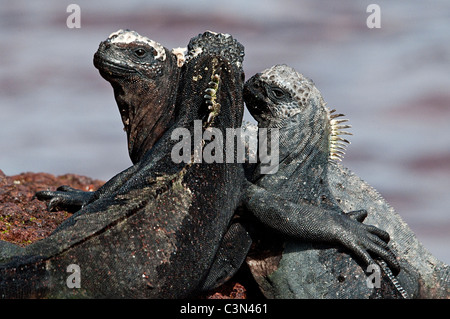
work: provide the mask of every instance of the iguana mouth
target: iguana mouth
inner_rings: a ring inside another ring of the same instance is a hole
[[[118,77],[125,76],[130,74],[134,74],[138,71],[122,63],[106,59],[100,56],[97,52],[94,56],[94,65],[105,79],[109,79],[113,77]]]
[[[264,97],[263,93],[264,89],[260,84],[259,86],[260,80],[260,72],[248,80],[244,85],[243,95],[246,102],[253,100],[253,103],[246,103],[247,107],[251,109],[251,113],[255,115],[264,115],[265,109],[263,106],[264,102]]]

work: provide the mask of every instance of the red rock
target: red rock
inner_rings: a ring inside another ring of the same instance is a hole
[[[4,240],[24,246],[47,236],[63,221],[71,215],[64,211],[48,212],[45,203],[33,198],[36,191],[48,189],[53,190],[62,185],[68,185],[75,188],[86,190],[96,189],[101,186],[104,182],[86,177],[72,174],[68,174],[60,176],[56,176],[46,173],[24,173],[13,176],[6,176],[0,169],[0,240]]]

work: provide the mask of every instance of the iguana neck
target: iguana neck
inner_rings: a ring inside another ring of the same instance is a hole
[[[282,193],[290,200],[296,202],[301,199],[312,204],[321,206],[336,207],[329,190],[327,179],[329,160],[329,134],[330,130],[329,123],[326,119],[321,120],[313,117],[308,121],[309,125],[300,126],[299,123],[306,123],[301,117],[306,115],[304,113],[300,113],[292,117],[264,123],[264,127],[278,128],[279,132],[279,166],[278,173],[273,175],[262,175],[263,183],[266,187],[273,188]],[[292,191],[292,185],[296,185],[295,191]]]
[[[133,163],[138,162],[147,151],[150,150],[162,135],[170,126],[173,119],[173,114],[176,95],[176,88],[172,87],[172,83],[169,85],[162,85],[156,88],[150,88],[145,85],[130,93],[126,92],[118,85],[113,85],[115,97],[122,119],[124,126],[124,130],[127,134],[128,146],[129,155]],[[160,100],[164,96],[164,103]],[[149,94],[151,90],[156,91]],[[177,81],[172,82],[177,84]]]
[[[298,123],[305,123],[303,118],[305,114],[300,113],[289,118],[282,119],[275,121],[271,121],[268,127],[278,128],[279,132],[279,159],[280,169],[287,170],[291,170],[294,166],[302,171],[304,175],[309,175],[311,170],[317,170],[322,172],[321,177],[326,178],[326,170],[329,160],[329,141],[330,127],[326,119],[312,118],[308,121],[309,125],[302,126]]]

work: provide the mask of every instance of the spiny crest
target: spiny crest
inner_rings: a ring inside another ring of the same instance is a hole
[[[220,76],[217,72],[217,65],[218,63],[217,58],[214,58],[212,62],[213,62],[213,70],[211,78],[207,88],[204,93],[205,93],[204,98],[210,112],[208,116],[206,126],[210,126],[212,123],[215,117],[219,114],[221,106],[217,101],[217,92],[219,88]]]
[[[329,161],[341,161],[345,153],[346,148],[346,144],[351,144],[347,139],[341,137],[340,135],[351,135],[353,134],[343,130],[352,127],[346,124],[342,125],[341,124],[349,121],[346,119],[337,119],[345,115],[338,113],[337,114],[335,109],[329,110],[324,104],[324,106],[327,111],[328,119],[330,124],[329,147]]]
[[[204,98],[210,112],[207,120],[208,124],[212,123],[213,119],[217,116],[220,111],[220,104],[216,102],[217,98],[217,92],[219,85],[220,80],[220,76],[217,74],[213,74],[211,78],[211,80],[208,84],[208,88],[205,91],[205,93]]]

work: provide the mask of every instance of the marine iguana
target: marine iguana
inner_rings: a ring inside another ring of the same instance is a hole
[[[234,272],[239,265],[242,258],[248,248],[249,240],[245,233],[238,223],[233,223],[225,235],[222,244],[216,254],[214,263],[210,268],[210,273],[200,288],[207,289],[223,281]],[[51,192],[46,193],[41,191],[42,199],[47,196],[50,198],[58,198],[62,196],[63,200],[59,202],[65,205],[73,203],[73,196],[79,199],[75,206],[81,206],[117,191],[115,187],[120,186],[123,181],[129,178],[139,177],[134,170],[123,172],[123,174],[112,181],[106,184],[102,191],[97,192],[93,200],[90,194],[76,190],[62,188],[63,191]],[[185,50],[173,50],[172,52],[177,58],[177,67],[184,64],[184,59],[187,58],[187,62],[203,52],[214,51],[214,45],[208,46],[204,43],[215,43],[210,39],[221,35],[210,33],[205,33],[202,38],[206,41],[192,41],[197,45],[188,45],[188,51],[192,52],[186,57],[181,52]],[[122,36],[123,31],[111,34],[110,38],[120,37],[116,42],[130,44],[141,36],[135,34]],[[207,93],[212,94],[218,87],[218,83],[215,82],[213,77],[213,82],[208,84]],[[393,257],[382,248],[377,251],[388,259]],[[216,109],[211,111],[208,116],[207,122],[211,121],[217,113]],[[231,52],[236,49],[232,46],[227,49],[219,45],[219,49],[216,53],[228,50]],[[207,96],[205,105],[213,106],[211,94]],[[358,221],[362,220],[364,216],[364,212],[356,212],[355,215]],[[132,123],[126,120],[130,117],[125,116],[124,120],[125,128]],[[151,143],[145,144],[145,143],[138,147],[148,148],[152,147]],[[160,128],[164,128],[170,121],[161,124]],[[195,76],[190,79],[186,79],[197,81],[199,77]],[[140,121],[139,126],[145,126],[145,121]],[[162,55],[156,52],[154,55],[160,58]],[[153,41],[146,39],[149,41],[141,41],[151,43],[154,45]],[[384,234],[382,231],[374,230],[380,234]],[[148,107],[150,113],[153,107]],[[142,159],[137,155],[136,160]],[[241,64],[238,59],[237,65]],[[111,82],[115,81],[113,76]],[[106,71],[105,77],[109,74]],[[105,47],[110,48],[113,46],[106,46]],[[145,153],[140,150],[140,154]],[[67,194],[67,198],[63,197]]]
[[[220,130],[241,125],[243,110],[242,91],[244,78],[242,68],[243,46],[229,35],[206,33],[190,40],[190,47],[204,48],[188,56],[190,61],[182,66],[176,97],[173,123],[152,148],[144,154],[135,156],[137,161],[133,166],[114,177],[88,199],[81,209],[69,218],[48,237],[21,249],[0,241],[2,263],[0,267],[0,296],[6,298],[23,297],[92,297],[175,298],[186,297],[202,289],[207,289],[226,276],[218,265],[230,265],[221,257],[224,252],[233,252],[233,262],[240,254],[242,262],[249,247],[249,242],[239,227],[235,227],[231,220],[240,198],[243,177],[242,166],[238,164],[222,163],[203,164],[190,162],[175,164],[169,155],[175,143],[171,135],[176,128],[185,128],[192,132],[196,120],[200,120],[204,129],[213,126]],[[71,289],[66,285],[67,267],[74,264],[81,268],[81,289]],[[230,247],[219,247],[222,242],[237,233],[244,235],[242,241]],[[167,51],[159,47],[147,54],[163,61]],[[119,42],[133,41],[138,35],[117,33],[112,36],[123,37]],[[117,72],[129,73],[118,61],[115,65]],[[121,112],[126,125],[128,116],[132,118],[133,113]],[[144,39],[139,38],[145,44],[155,44]],[[146,144],[145,139],[138,139],[141,145]]]
[[[244,99],[248,109],[258,123],[258,127],[279,127],[280,162],[278,172],[272,175],[261,175],[256,168],[253,184],[247,188],[247,207],[264,223],[276,228],[290,238],[273,237],[269,240],[262,239],[247,259],[247,263],[265,295],[271,298],[391,298],[414,297],[449,297],[449,267],[436,259],[423,247],[400,217],[381,197],[376,191],[339,163],[343,156],[347,140],[342,137],[349,126],[341,119],[342,115],[328,109],[319,91],[313,82],[286,65],[276,65],[249,79],[244,87]],[[368,251],[380,257],[387,263],[376,259],[381,268],[379,287],[371,287],[364,272],[369,264],[376,264]],[[332,243],[339,243],[348,249],[333,247]],[[398,261],[390,251],[399,256]],[[303,241],[291,238],[300,237]]]
[[[127,137],[129,155],[133,164],[137,163],[173,123],[176,98],[182,63],[181,63],[178,49],[169,50],[158,43],[131,30],[120,30],[112,33],[105,41],[101,42],[97,51],[94,55],[94,65],[99,71],[101,76],[111,83]],[[67,186],[61,186],[56,191],[40,191],[35,196],[41,200],[48,200],[48,210],[63,208],[70,212],[76,212],[90,201],[94,193],[77,190]],[[99,192],[94,196],[99,197]]]
[[[144,45],[147,52],[155,51],[154,55],[162,60],[164,54],[156,52],[168,52],[153,41],[142,37],[134,32],[120,30],[110,35],[109,39],[101,44],[94,58],[94,62],[104,78],[112,83],[117,101],[126,128],[134,127],[134,133],[141,129],[145,137],[147,122],[151,117],[137,116],[133,117],[129,115],[138,112],[158,117],[162,113],[157,113],[152,110],[163,107],[172,110],[171,99],[161,101],[161,97],[153,98],[154,90],[142,90],[146,85],[138,85],[142,76],[144,84],[156,77],[155,72],[159,67],[149,67],[136,62],[136,50],[141,50]],[[238,222],[233,224],[218,254],[217,261],[212,268],[211,274],[225,273],[223,275],[211,276],[204,288],[214,286],[226,280],[236,269],[242,259],[242,254],[248,244],[248,237]],[[55,192],[49,191],[42,191],[37,193],[37,197],[42,200],[50,199],[49,209],[59,206],[76,210],[92,201],[92,197],[97,199],[104,194],[112,193],[117,182],[110,182],[93,196],[93,192],[83,192],[63,186]],[[190,58],[207,51],[216,50],[209,38],[217,35],[211,32],[204,34],[203,38],[210,43],[193,42],[188,45],[187,51],[191,53],[186,56],[181,48],[172,50],[173,55],[177,57],[177,63],[172,62],[164,66],[170,69],[159,76],[158,81],[175,81],[177,76],[175,65],[179,66],[189,62]],[[134,150],[129,140],[130,158],[134,154],[144,154],[143,147],[147,152],[153,144],[138,144],[138,150]],[[159,131],[167,130],[169,121],[152,120],[149,124],[150,128],[156,124]],[[135,174],[134,170],[123,173],[127,178]],[[220,47],[219,53],[229,49],[232,55],[233,47],[228,48]],[[161,65],[156,58],[149,62]],[[237,248],[237,251],[231,251],[225,247]],[[154,49],[155,44],[159,50]],[[128,111],[131,107],[133,112]],[[116,48],[117,43],[121,45]],[[236,245],[232,242],[242,244]],[[140,160],[139,156],[135,160]]]

